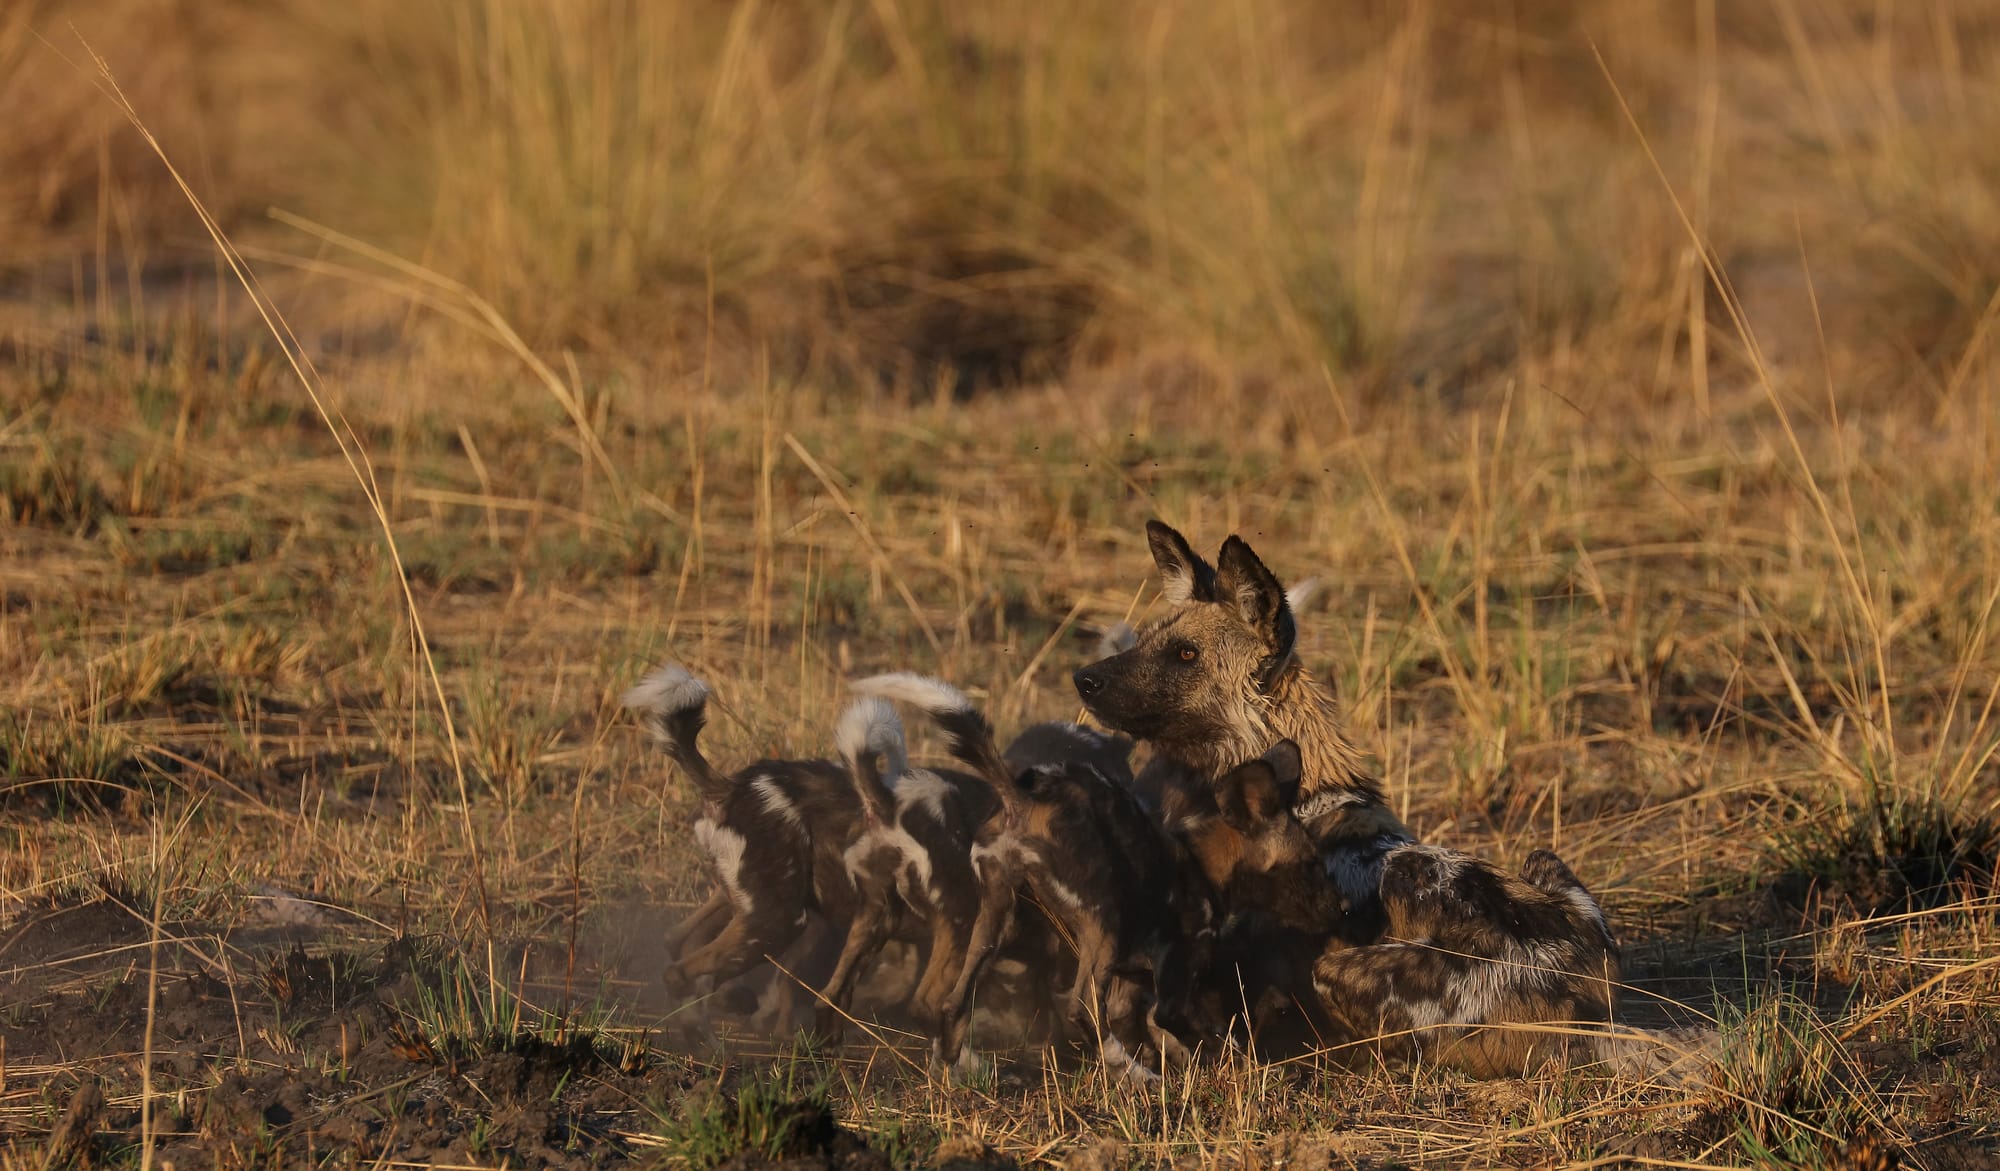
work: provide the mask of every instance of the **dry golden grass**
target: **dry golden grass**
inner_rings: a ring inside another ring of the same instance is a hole
[[[596,1038],[595,1080],[627,1105],[561,1115],[579,1149],[700,1165],[731,1144],[781,1149],[792,1103],[819,1099],[899,1162],[975,1152],[1077,1165],[1836,1165],[1856,1135],[1883,1134],[1920,1167],[1994,1158],[2000,1014],[1995,602],[2000,596],[2000,395],[1992,327],[2000,304],[2000,19],[1980,5],[1562,3],[1032,5],[591,3],[202,5],[37,0],[1,14],[0,354],[0,1133],[20,1137],[1,1165],[38,1166],[77,1078],[107,1079],[92,1155],[141,1164],[204,1145],[226,1166],[311,1160],[310,1129],[216,1113],[246,1079],[298,1075],[320,1099],[430,1128],[420,1154],[392,1123],[343,1140],[363,1157],[497,1166],[541,1160],[487,1094],[505,1037]],[[1550,844],[1603,896],[1627,944],[1634,1020],[1723,1024],[1722,1074],[1694,1089],[1559,1075],[1475,1085],[1437,1072],[1229,1060],[1136,1095],[1026,1057],[1007,1078],[952,1088],[913,1074],[901,1034],[830,1053],[696,1026],[658,990],[646,939],[703,890],[684,827],[691,802],[614,706],[643,666],[673,656],[717,686],[716,757],[824,752],[845,677],[895,667],[942,673],[982,698],[1002,725],[1076,713],[1067,678],[1101,628],[1148,605],[1147,515],[1213,545],[1242,531],[1281,575],[1326,582],[1302,636],[1416,830],[1506,863]],[[159,160],[100,91],[81,34],[303,341],[282,345],[262,326]],[[410,936],[424,953],[380,980],[393,1029],[334,993]]]

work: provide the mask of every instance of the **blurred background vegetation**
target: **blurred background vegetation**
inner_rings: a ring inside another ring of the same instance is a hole
[[[95,296],[130,314],[182,269],[213,267],[195,221],[144,144],[98,91],[79,37],[103,55],[144,118],[231,231],[299,257],[319,247],[265,217],[276,206],[465,282],[539,346],[624,354],[682,373],[756,361],[790,377],[928,393],[1109,373],[1184,392],[1317,376],[1323,365],[1356,389],[1481,396],[1527,361],[1585,366],[1604,406],[1709,393],[1746,354],[1673,202],[1713,246],[1775,365],[1830,356],[1871,402],[1919,402],[1948,415],[2000,293],[2000,9],[1982,1],[1396,0],[1013,4],[848,0],[817,4],[563,0],[445,4],[384,0],[24,0],[0,22],[0,268],[9,289]]]

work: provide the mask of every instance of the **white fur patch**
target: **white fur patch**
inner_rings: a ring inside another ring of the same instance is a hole
[[[888,840],[901,856],[902,864],[899,874],[899,891],[907,902],[916,907],[932,907],[939,902],[939,894],[934,884],[933,862],[930,854],[900,825],[887,832]]]
[[[970,1079],[982,1072],[982,1058],[968,1045],[962,1047],[958,1056],[951,1065],[952,1074],[961,1079]]]
[[[1610,934],[1608,922],[1600,904],[1592,897],[1588,891],[1580,887],[1574,887],[1563,892],[1563,897],[1608,935]]]
[[[1342,788],[1334,787],[1316,791],[1295,806],[1293,812],[1295,819],[1306,824],[1344,808],[1360,804],[1364,799],[1361,794]]]
[[[638,683],[624,693],[621,699],[621,706],[659,718],[703,707],[712,693],[706,685],[680,665],[669,663],[649,673]]]
[[[836,744],[841,757],[851,763],[864,754],[872,753],[881,757],[884,777],[895,778],[907,768],[907,752],[903,726],[893,707],[884,699],[872,696],[857,701],[846,709],[837,725]]]
[[[873,858],[883,852],[893,850],[886,840],[886,830],[876,829],[863,834],[843,852],[843,864],[850,883],[858,887],[864,870]]]
[[[1157,1083],[1160,1075],[1136,1061],[1117,1036],[1105,1035],[1101,1050],[1101,1058],[1108,1069],[1114,1072],[1124,1081],[1143,1085]]]
[[[1057,899],[1074,911],[1081,910],[1083,905],[1080,897],[1074,890],[1051,876],[1048,880],[1051,891]]]
[[[1138,638],[1137,632],[1128,622],[1120,621],[1111,626],[1101,634],[1097,644],[1097,655],[1099,659],[1108,658],[1132,649],[1137,646]]]
[[[906,809],[921,805],[933,819],[941,822],[944,818],[944,804],[949,788],[941,776],[927,768],[904,771],[898,778],[894,787],[899,808]]]
[[[991,866],[1000,866],[1018,870],[1031,861],[1039,860],[1039,855],[1019,838],[1012,834],[1006,834],[992,842],[975,844],[971,849],[969,857],[975,871],[983,879],[987,877]]]
[[[851,881],[858,885],[863,867],[883,853],[891,855],[895,861],[898,893],[910,906],[925,911],[938,903],[938,893],[933,884],[934,873],[931,855],[901,825],[873,828],[847,849],[843,856],[844,867]]]
[[[761,807],[768,813],[779,818],[796,830],[801,831],[805,829],[803,818],[797,807],[776,779],[768,774],[751,779],[748,786],[757,795]]]
[[[932,714],[968,711],[973,709],[972,703],[961,691],[938,679],[909,672],[895,672],[870,677],[851,684],[850,689],[860,694],[910,704]]]
[[[742,914],[749,914],[753,908],[753,899],[741,880],[746,842],[742,835],[731,829],[716,824],[707,818],[701,818],[695,823],[694,832],[697,843],[714,865],[719,879],[732,902]]]

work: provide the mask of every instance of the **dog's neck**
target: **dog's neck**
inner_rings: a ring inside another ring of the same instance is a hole
[[[1361,770],[1360,752],[1343,734],[1335,697],[1294,660],[1259,697],[1252,718],[1234,723],[1235,734],[1155,742],[1156,747],[1194,776],[1207,781],[1264,753],[1282,739],[1291,739],[1300,749],[1302,770],[1299,800],[1321,792],[1375,795],[1374,785]]]
[[[1336,698],[1296,661],[1276,678],[1267,693],[1268,705],[1266,716],[1272,742],[1288,738],[1298,745],[1302,760],[1300,798],[1328,789],[1372,790],[1373,786],[1361,770],[1361,753],[1344,735]]]

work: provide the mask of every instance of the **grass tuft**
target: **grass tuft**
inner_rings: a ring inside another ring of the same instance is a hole
[[[1780,889],[1801,901],[1816,895],[1844,900],[1867,915],[1932,907],[1991,892],[2000,858],[2000,819],[1977,808],[1977,801],[1947,802],[1921,793],[1894,793],[1876,801],[1800,823],[1784,831],[1774,848],[1785,870]]]
[[[715,1087],[685,1095],[671,1111],[658,1114],[656,1134],[664,1150],[662,1166],[674,1168],[712,1168],[738,1156],[778,1160],[825,1154],[835,1146],[838,1130],[828,1088],[822,1080],[801,1076],[801,1062],[792,1060],[745,1070],[731,1089]]]
[[[1831,1026],[1809,1003],[1787,993],[1774,991],[1755,994],[1742,1008],[1731,1007],[1720,1021],[1721,1037],[1712,1099],[1695,1128],[1733,1146],[1747,1159],[1759,1165],[1816,1167],[1832,1165],[1830,1153],[1844,1149],[1849,1140],[1879,1124],[1879,1104]]]

